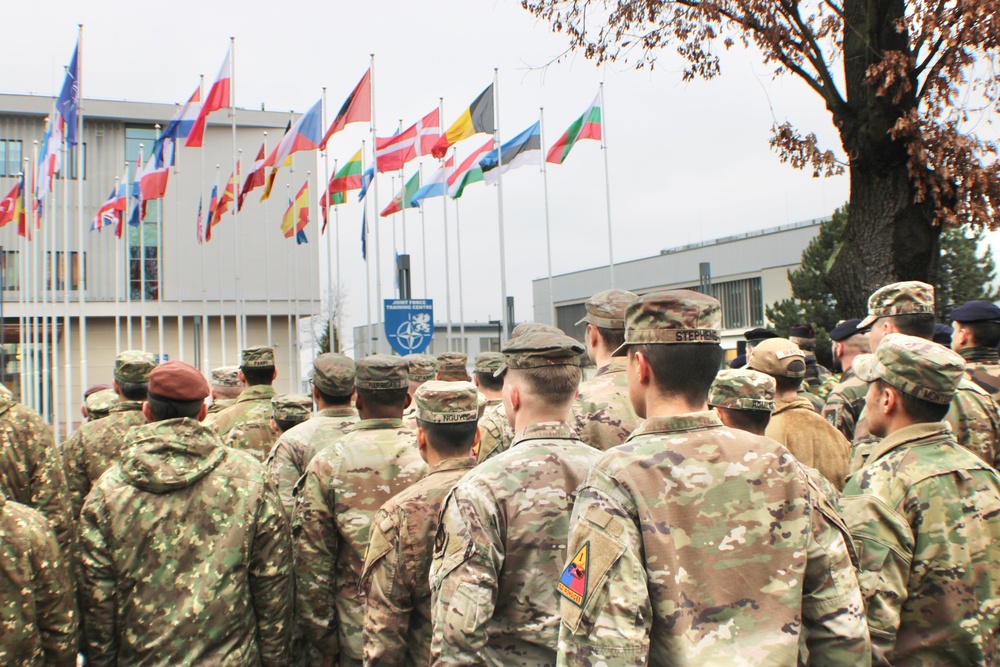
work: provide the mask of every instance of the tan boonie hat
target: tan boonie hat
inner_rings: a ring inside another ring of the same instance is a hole
[[[408,363],[400,357],[385,355],[372,355],[362,359],[356,363],[356,371],[355,384],[358,389],[375,390],[391,390],[409,388]]]
[[[493,373],[496,378],[508,369],[525,369],[549,366],[581,366],[581,358],[585,350],[579,342],[565,334],[537,331],[509,339],[503,348],[504,364]]]
[[[156,357],[150,353],[137,350],[131,350],[120,353],[116,358],[114,363],[113,376],[118,381],[134,383],[148,383],[150,374],[157,365]]]
[[[341,397],[350,395],[354,390],[356,368],[353,360],[343,355],[335,353],[324,353],[315,358],[313,362],[313,369],[310,374],[313,385],[321,392],[329,396],[336,396]]]
[[[934,287],[929,284],[918,281],[905,281],[887,285],[875,291],[870,297],[868,303],[868,316],[857,325],[858,330],[870,327],[878,318],[909,314],[928,313],[933,314],[935,302]]]
[[[747,368],[761,372],[774,377],[802,378],[806,375],[805,353],[797,346],[789,340],[784,338],[773,338],[762,341],[755,346],[747,360]]]
[[[474,422],[478,421],[478,391],[474,384],[467,382],[448,382],[433,380],[424,383],[414,393],[416,408],[416,418],[421,421],[440,424],[451,423]]]
[[[437,373],[467,373],[468,356],[466,354],[457,352],[445,352],[438,355],[437,359],[438,365]]]
[[[711,385],[708,396],[709,406],[731,409],[774,412],[775,408],[776,383],[773,377],[755,370],[738,369],[720,371]]]
[[[960,355],[943,346],[922,338],[893,333],[884,337],[874,354],[859,355],[853,362],[853,369],[858,378],[868,383],[880,379],[899,390],[920,399],[941,405],[950,403],[964,374],[965,362]]]
[[[273,418],[277,421],[292,422],[301,422],[306,420],[311,416],[313,405],[312,398],[304,394],[284,394],[275,396],[271,400]]]
[[[432,355],[426,354],[409,354],[402,358],[408,362],[409,381],[418,382],[425,382],[434,379],[438,368],[438,363],[437,358]]]
[[[628,304],[637,298],[637,294],[625,290],[611,289],[602,291],[592,296],[585,304],[587,314],[575,324],[579,325],[585,322],[601,328],[614,329],[625,329],[625,311]]]
[[[526,322],[518,325],[513,328],[510,335],[510,338],[514,338],[529,333],[541,331],[551,333],[563,334],[564,332],[560,329],[554,326],[546,324],[534,322]]]
[[[245,349],[242,351],[241,360],[241,367],[247,368],[274,367],[274,357],[273,348],[268,346],[258,346]]]
[[[110,410],[119,400],[118,394],[112,389],[105,389],[95,392],[87,397],[85,403],[88,416],[93,419],[100,418],[108,415]]]
[[[476,355],[474,365],[475,372],[480,373],[495,373],[503,364],[504,357],[502,353],[498,352],[487,351]]]
[[[239,366],[218,367],[211,371],[211,384],[215,386],[224,387],[236,387],[243,386],[238,377]]]
[[[644,344],[706,343],[719,344],[721,340],[721,306],[718,300],[710,296],[689,290],[671,290],[645,294],[632,301],[625,310],[625,343],[612,354],[616,356],[629,345]]]

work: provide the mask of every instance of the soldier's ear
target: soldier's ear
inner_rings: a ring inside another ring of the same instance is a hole
[[[201,422],[206,418],[207,414],[207,409],[208,409],[207,405],[203,403],[200,409],[197,417],[197,421]],[[145,409],[149,404],[144,404]]]
[[[147,422],[153,422],[152,418],[151,413],[148,402],[143,402],[142,407],[142,412]]]
[[[404,401],[403,407],[404,411],[406,409],[411,405],[412,401],[412,397],[408,392]]]
[[[272,374],[272,382],[277,378],[278,374],[277,367],[275,367]]]

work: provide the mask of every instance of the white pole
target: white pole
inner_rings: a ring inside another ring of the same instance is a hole
[[[132,300],[132,261],[129,244],[130,231],[128,221],[132,203],[132,185],[135,177],[130,177],[128,160],[126,162],[126,208],[124,212],[125,218],[123,223],[122,238],[117,241],[124,245],[126,281],[126,327],[127,349],[134,350],[133,341]],[[69,278],[67,273],[67,292]]]
[[[46,230],[47,243],[49,250],[49,274],[50,278],[49,313],[50,332],[52,347],[51,351],[52,393],[53,406],[52,413],[56,442],[63,442],[60,388],[60,341],[56,333],[57,329],[56,300],[57,275],[59,266],[57,260],[58,230],[55,226],[56,218],[55,213],[57,205],[55,188],[50,181],[49,194],[49,206],[45,209],[49,211],[49,218]],[[67,429],[66,438],[70,434]]]
[[[446,306],[446,320],[447,324],[446,335],[446,349],[452,352],[453,344],[451,306],[450,263],[450,248],[448,232],[447,203],[447,157],[441,161],[441,169],[443,173],[443,184],[445,192],[442,198],[443,204],[442,208],[443,216],[445,263],[446,292],[445,296]],[[443,102],[443,98],[439,98],[439,117],[444,118]]]
[[[457,258],[458,280],[459,302],[460,336],[463,342],[463,347],[465,344],[465,328],[464,305],[463,283],[462,272],[462,262],[461,229],[459,213],[459,205],[458,200],[454,200],[455,210],[456,237],[457,245]]]
[[[28,381],[27,324],[25,315],[27,311],[27,275],[25,258],[26,254],[26,241],[23,236],[17,235],[18,249],[18,289],[19,311],[18,323],[19,327],[20,366],[19,370],[20,402],[28,404],[28,399],[27,395]],[[69,396],[69,389],[67,383],[67,396]]]
[[[604,155],[604,163],[606,194],[609,262],[609,274],[611,287],[614,288],[615,282],[613,252],[612,217],[611,198],[608,152],[606,130],[606,109],[604,97],[603,81],[599,85],[601,104],[601,148]],[[552,293],[550,283],[550,297]]]
[[[174,190],[175,214],[174,235],[175,239],[176,279],[179,285],[181,279],[181,262],[180,258],[181,236],[181,215],[180,206],[181,196],[180,185],[179,152],[176,138],[174,141],[173,155],[174,163],[174,177],[175,183]],[[185,360],[184,325],[184,315],[182,314],[183,300],[178,288],[177,305],[178,310],[177,321],[178,349],[178,356],[179,360]]]
[[[117,237],[114,242],[115,256],[115,340],[116,338],[115,351],[116,355],[122,353],[122,341],[120,303],[121,299],[121,245]],[[118,212],[122,217],[122,234],[125,234],[124,216],[127,215],[127,206],[125,212]],[[116,176],[115,183],[116,197],[121,184],[119,178]]]
[[[220,330],[223,366],[227,366],[227,343],[225,302],[223,289],[224,277],[221,243],[217,243],[219,259],[217,263],[219,279],[219,290]],[[220,169],[220,165],[216,164],[216,184],[219,184]],[[210,201],[210,207],[212,202]]]
[[[236,263],[235,280],[236,302],[236,337],[240,351],[247,347],[247,337],[246,328],[247,324],[246,311],[241,279],[242,269],[242,236],[239,232],[238,221],[238,206],[236,206],[238,171],[239,158],[237,146],[237,133],[235,99],[235,37],[231,36],[230,79],[230,110],[233,153],[233,171],[234,187],[232,212],[236,239]]]
[[[366,351],[369,355],[375,353],[374,344],[375,340],[373,326],[371,304],[372,299],[371,294],[371,278],[370,263],[369,258],[371,254],[367,242],[368,237],[367,216],[368,203],[367,196],[362,200],[363,208],[363,246],[365,250],[364,258],[366,277],[366,298],[367,330],[368,338],[366,347]],[[362,169],[365,162],[365,141],[362,139]]]
[[[83,186],[84,174],[83,147],[84,143],[83,128],[84,111],[82,89],[83,59],[82,55],[83,51],[82,40],[83,25],[79,24],[78,77],[77,81],[78,85],[80,102],[77,134],[79,147],[76,152],[77,164],[77,197],[78,241],[79,287],[80,321],[80,359],[80,385],[81,391],[88,387],[86,292],[86,276],[84,222],[84,190]]]
[[[36,229],[35,212],[32,206],[26,213],[26,233],[31,236],[32,241],[30,253],[31,259],[29,303],[30,317],[30,378],[31,382],[29,392],[30,400],[29,405],[37,412],[41,412],[41,403],[39,393],[39,382],[40,378],[38,353],[40,348],[39,341],[38,293],[39,269],[39,243],[35,233]],[[33,171],[33,165],[38,160],[24,157],[24,199],[26,203],[33,190],[31,184],[31,175]],[[34,150],[37,151],[37,145]]]
[[[334,208],[334,228],[335,240],[336,278],[336,291],[338,302],[340,297],[340,245],[339,222],[339,207]],[[340,308],[338,303],[338,312],[335,321],[336,330],[340,332]],[[335,159],[334,168],[336,174],[337,165]],[[328,194],[328,201],[332,197]]]
[[[270,243],[266,240],[266,230],[264,243],[265,259],[265,292],[266,316],[267,342],[268,346],[273,346],[272,315],[270,295],[269,252]],[[264,203],[264,210],[265,230],[267,229],[268,221],[268,210],[269,198]],[[263,137],[264,151],[266,156],[267,131],[263,131]]]
[[[555,316],[553,290],[553,280],[550,224],[549,206],[547,180],[547,170],[545,158],[546,154],[543,114],[543,108],[540,107],[539,117],[540,131],[540,149],[542,157],[540,169],[543,177],[543,190],[547,267],[549,302],[549,316],[554,324],[555,322]]]
[[[505,244],[504,235],[503,206],[502,173],[503,159],[499,128],[500,113],[498,87],[498,68],[494,68],[494,90],[495,124],[494,138],[498,155],[498,162],[497,167],[498,175],[497,182],[499,247],[500,269],[501,295],[501,320],[502,324],[501,345],[506,340],[509,330],[509,325],[507,309],[506,284]]]
[[[146,309],[147,264],[146,260],[145,229],[146,224],[144,219],[141,199],[140,199],[138,220],[139,224],[140,270],[140,323],[142,347],[142,351],[149,351],[148,344]],[[144,163],[144,143],[139,143],[139,163]],[[135,177],[139,177],[138,168]]]
[[[381,287],[380,236],[379,211],[378,178],[377,159],[373,159],[374,169],[372,181],[373,195],[373,207],[374,213],[373,218],[375,229],[376,310],[377,332],[373,347],[373,353],[378,353],[383,321],[382,317],[383,307],[382,291]],[[374,56],[372,52],[370,67],[371,75],[370,79],[371,103],[371,132],[373,144],[373,156],[376,150],[376,128],[374,70]]]
[[[328,151],[324,151],[324,193],[326,202],[323,220],[327,223],[326,236],[327,266],[326,264],[327,330],[329,351],[334,352],[338,351],[335,345],[335,337],[336,327],[334,319],[334,300],[333,265],[334,257],[333,236],[334,230],[329,218],[331,201],[331,195],[329,191],[330,170],[329,165]],[[324,87],[324,113],[326,102],[326,91]],[[334,174],[337,168],[337,160],[334,159]],[[326,123],[324,118],[323,127]]]
[[[163,251],[162,236],[163,214],[163,202],[162,197],[157,200],[157,212],[158,216],[156,230],[156,269],[157,291],[157,310],[158,358],[160,363],[164,362],[165,346],[163,307],[163,290],[162,271]],[[157,122],[155,126],[156,139],[159,139],[161,127]]]
[[[68,171],[69,163],[64,131],[62,143],[62,212],[62,244],[63,248],[62,257],[63,316],[64,364],[64,390],[66,417],[66,431],[70,432],[74,417],[73,413],[72,376],[73,365],[70,311],[70,266],[69,262],[70,248],[68,198]],[[23,357],[23,331],[22,333],[22,359]],[[23,282],[20,289],[23,295]]]
[[[421,224],[422,248],[423,291],[424,299],[430,298],[428,283],[426,229],[424,207],[420,206],[419,208]],[[419,166],[420,180],[421,185],[423,184],[422,171],[422,164]]]
[[[403,165],[401,165],[399,171],[399,175],[401,186],[400,215],[401,215],[400,222],[402,233],[403,254],[407,254],[407,246],[405,213],[407,202],[405,202],[406,188],[406,182]],[[402,119],[399,119],[399,132],[402,133]],[[416,139],[419,148],[420,137],[418,132]],[[401,292],[402,288],[400,285],[400,296],[402,296]],[[394,231],[395,229],[395,221],[394,224]]]
[[[41,245],[41,274],[40,278],[41,316],[41,345],[40,352],[42,357],[41,364],[41,414],[48,421],[52,422],[52,415],[50,401],[51,373],[50,358],[49,317],[48,300],[49,282],[52,276],[48,225],[45,225],[42,232]],[[37,191],[37,173],[39,141],[35,140],[34,145],[33,167],[32,172],[34,182],[32,192]],[[35,211],[33,217],[38,217],[40,223],[41,211]],[[61,441],[56,432],[55,438],[57,443]]]
[[[286,283],[287,305],[287,329],[288,339],[289,385],[290,391],[294,393],[296,391],[295,380],[295,368],[294,359],[296,343],[293,334],[293,309],[292,304],[293,282],[293,256],[290,246],[286,245],[286,270],[287,278]],[[286,201],[290,200],[290,184],[286,183]],[[291,171],[294,174],[294,165]]]
[[[206,377],[210,377],[211,367],[209,349],[210,345],[209,332],[209,321],[206,274],[206,259],[207,249],[204,237],[204,228],[199,245],[201,249],[201,273],[202,295],[202,324],[203,372]],[[200,199],[203,203],[205,162],[204,141],[199,149],[200,157],[199,194]],[[204,100],[204,75],[200,75],[200,88],[199,99]],[[203,210],[202,221],[207,220]]]

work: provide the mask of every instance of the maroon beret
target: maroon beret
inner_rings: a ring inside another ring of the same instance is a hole
[[[209,386],[203,375],[195,367],[180,361],[169,361],[154,368],[149,377],[148,392],[156,397],[180,402],[204,400],[210,393]]]
[[[84,400],[94,393],[112,388],[111,385],[105,384],[96,384],[91,386],[85,391],[83,396]]]

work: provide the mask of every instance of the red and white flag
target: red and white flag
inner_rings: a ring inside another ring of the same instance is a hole
[[[440,124],[439,109],[436,108],[408,129],[394,136],[386,138],[376,138],[376,152],[377,168],[380,173],[399,170],[404,164],[417,157],[430,154],[440,135]]]
[[[185,144],[186,147],[201,147],[202,145],[207,116],[214,111],[231,106],[231,79],[232,75],[231,60],[231,49],[227,54],[219,73],[207,94]]]

